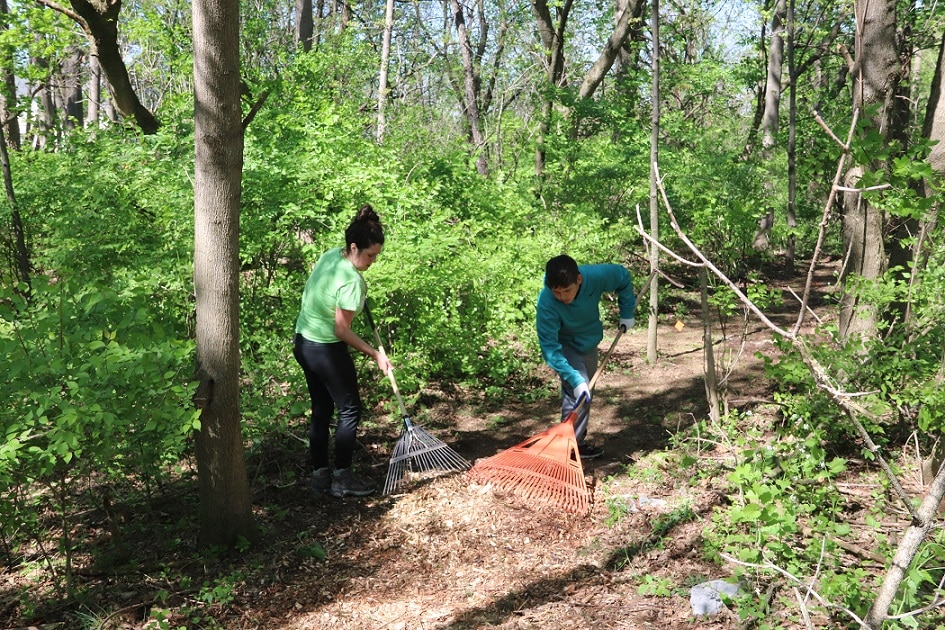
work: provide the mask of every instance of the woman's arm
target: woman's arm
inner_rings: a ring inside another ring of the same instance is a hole
[[[335,321],[334,330],[335,334],[338,338],[357,350],[374,359],[382,372],[386,374],[390,368],[390,363],[383,350],[376,349],[362,339],[351,328],[356,312],[339,308],[335,308]]]

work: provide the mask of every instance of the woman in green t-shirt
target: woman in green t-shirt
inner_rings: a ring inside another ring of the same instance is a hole
[[[335,496],[366,496],[376,491],[376,484],[353,473],[351,466],[362,409],[356,369],[349,348],[354,348],[375,360],[382,372],[387,373],[391,366],[384,352],[366,342],[351,329],[352,320],[365,306],[366,284],[361,274],[373,264],[383,249],[384,233],[378,215],[370,205],[364,205],[345,232],[345,246],[329,250],[319,259],[307,281],[302,296],[300,312],[296,323],[293,352],[304,373],[312,404],[309,446],[314,469],[310,486],[317,493],[330,493]],[[335,471],[330,468],[330,422],[336,408],[340,414],[334,438]]]

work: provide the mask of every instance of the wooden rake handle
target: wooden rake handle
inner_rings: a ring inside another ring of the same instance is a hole
[[[400,412],[405,422],[409,424],[409,417],[404,404],[395,379],[392,364],[387,374],[396,398]],[[364,312],[367,317],[370,327],[374,334],[379,350],[387,354],[382,343],[369,308],[365,300]]]

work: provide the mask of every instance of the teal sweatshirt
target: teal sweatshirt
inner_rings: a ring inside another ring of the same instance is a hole
[[[562,346],[566,345],[584,353],[597,346],[603,338],[603,325],[600,318],[600,299],[605,292],[617,293],[620,318],[633,318],[636,304],[631,275],[625,267],[615,264],[579,265],[579,272],[583,279],[575,299],[569,304],[565,304],[556,299],[551,289],[544,285],[538,296],[536,314],[536,327],[540,346],[544,360],[565,381],[573,388],[585,381],[580,373],[569,365],[562,352]]]

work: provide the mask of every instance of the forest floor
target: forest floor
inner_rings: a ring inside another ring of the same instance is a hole
[[[36,611],[31,619],[12,617],[15,607],[0,608],[0,627],[17,626],[135,628],[392,629],[732,628],[743,627],[736,612],[726,609],[711,617],[694,616],[689,601],[690,587],[707,580],[731,578],[735,568],[707,560],[702,537],[716,507],[728,500],[724,493],[685,468],[724,454],[689,437],[688,449],[699,456],[682,465],[679,440],[693,423],[708,416],[703,371],[702,331],[697,302],[683,310],[690,316],[662,316],[658,329],[659,360],[650,366],[646,359],[646,329],[639,327],[623,335],[595,391],[590,436],[606,450],[601,458],[584,462],[584,473],[593,497],[589,515],[574,515],[532,503],[456,472],[417,480],[409,475],[393,495],[364,498],[315,498],[308,493],[304,418],[292,420],[295,447],[257,449],[249,461],[257,518],[263,542],[240,555],[198,560],[188,541],[169,548],[161,532],[181,532],[181,523],[194,517],[193,492],[167,500],[143,517],[150,533],[130,542],[133,567],[85,574],[99,596],[84,605],[97,625],[79,626],[67,609]],[[425,393],[415,420],[471,462],[495,454],[549,428],[559,416],[559,397],[496,401],[457,387]],[[725,390],[729,407],[756,414],[759,422],[773,422],[772,385],[765,377],[758,354],[775,355],[771,332],[752,318],[744,331],[717,345],[715,354],[729,356],[734,368],[726,377]],[[365,429],[355,466],[382,485],[398,423]],[[804,277],[767,281],[785,292],[784,308],[772,318],[787,329],[795,322]],[[832,274],[828,268],[817,278],[812,306],[828,319]],[[768,619],[778,627],[793,627],[787,619]],[[161,627],[152,620],[163,615],[170,623]]]

